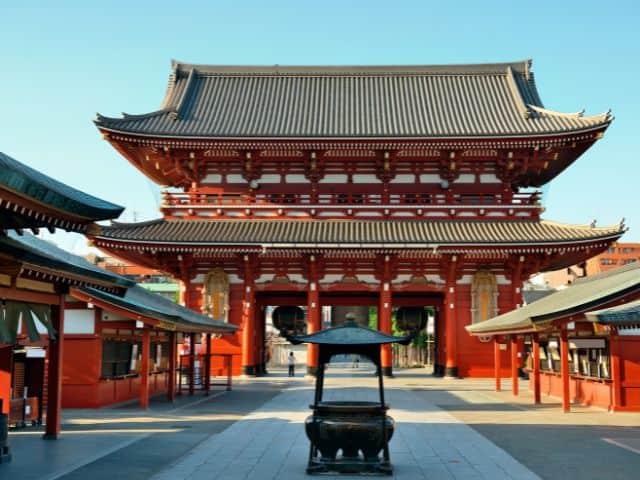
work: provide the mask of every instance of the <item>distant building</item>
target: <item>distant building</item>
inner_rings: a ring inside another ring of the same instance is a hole
[[[640,243],[626,243],[618,242],[613,244],[604,252],[586,261],[587,275],[592,275],[619,267],[631,263],[636,262],[640,260]]]
[[[179,294],[179,284],[170,276],[161,271],[145,267],[126,263],[113,257],[102,257],[91,254],[87,256],[88,260],[100,267],[134,281],[147,290],[158,294],[163,297],[175,302],[177,302]]]
[[[571,284],[577,279],[586,276],[592,276],[607,271],[635,262],[640,261],[640,243],[626,243],[618,242],[613,244],[605,251],[591,258],[586,261],[563,269],[542,273],[532,278],[531,283],[539,287],[550,288],[560,288],[565,287]]]

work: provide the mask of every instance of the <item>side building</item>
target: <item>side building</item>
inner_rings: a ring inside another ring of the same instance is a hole
[[[169,273],[182,281],[182,304],[242,328],[233,340],[216,340],[216,349],[239,356],[237,373],[258,374],[265,370],[265,311],[267,306],[296,305],[308,307],[307,332],[320,330],[322,306],[377,306],[379,331],[390,333],[394,306],[433,306],[436,311],[436,372],[451,376],[492,376],[493,350],[488,338],[468,336],[464,327],[513,309],[522,304],[522,284],[532,273],[569,267],[605,250],[626,231],[623,224],[599,228],[543,221],[538,189],[566,169],[603,135],[612,120],[610,115],[565,114],[542,107],[529,61],[483,65],[271,67],[194,65],[174,62],[162,107],[152,113],[111,118],[99,115],[95,123],[105,139],[139,171],[165,188],[161,219],[140,223],[115,223],[90,235],[94,245],[130,262]],[[391,350],[383,346],[382,363],[385,374],[392,374]],[[317,366],[316,352],[309,346],[307,371],[313,373]]]

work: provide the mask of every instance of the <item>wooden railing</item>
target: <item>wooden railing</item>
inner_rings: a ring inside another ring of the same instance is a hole
[[[496,219],[511,219],[518,218],[537,219],[542,211],[538,193],[494,194],[409,193],[391,194],[384,198],[381,194],[365,193],[342,193],[320,194],[314,197],[307,193],[264,194],[258,193],[254,195],[221,193],[215,194],[172,192],[165,192],[161,209],[166,218],[209,218],[213,217],[248,218],[266,217],[273,218],[305,217],[379,219],[401,218],[405,219],[416,218],[449,219],[453,218],[478,219],[489,217]]]
[[[525,205],[532,206],[539,205],[540,192],[526,193],[519,193],[508,195],[488,193],[473,194],[415,193],[389,194],[388,202],[384,202],[382,194],[356,193],[341,193],[319,194],[314,202],[310,194],[296,194],[292,193],[276,194],[211,194],[164,191],[163,196],[163,208],[178,207],[189,208],[269,205],[274,206],[289,206],[293,205],[308,206],[314,205],[318,206],[373,205],[405,205],[409,206],[450,205],[467,205],[471,206],[484,205],[507,205],[518,206]]]

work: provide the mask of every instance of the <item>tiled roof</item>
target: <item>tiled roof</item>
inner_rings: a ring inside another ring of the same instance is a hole
[[[10,231],[7,235],[0,235],[0,255],[4,254],[13,260],[54,271],[62,277],[69,276],[84,283],[92,285],[98,284],[116,288],[126,288],[134,285],[134,282],[123,277],[112,273],[95,265],[80,257],[61,249],[49,242],[27,233],[21,236]]]
[[[101,227],[101,232],[95,235],[97,239],[164,244],[212,245],[247,245],[299,247],[332,246],[374,247],[411,245],[429,248],[433,245],[540,244],[572,243],[620,237],[625,229],[621,226],[593,228],[586,226],[570,225],[544,221],[443,221],[393,220],[383,221],[331,220],[169,220],[159,219],[147,222],[130,224],[115,223],[111,226]]]
[[[67,214],[75,218],[85,218],[87,222],[100,220],[118,218],[124,208],[75,189],[21,163],[0,151],[0,200],[4,190],[50,208]],[[37,221],[34,217],[28,225],[19,225],[25,227],[38,226]],[[3,228],[12,228],[15,226],[3,221]]]
[[[593,311],[586,314],[587,319],[594,322],[618,326],[627,326],[636,327],[640,326],[640,300],[638,300],[617,306],[605,309]]]
[[[160,110],[142,115],[123,114],[123,118],[110,118],[99,115],[95,123],[102,129],[140,135],[197,138],[340,138],[350,137],[383,138],[504,137],[531,136],[584,131],[605,127],[611,120],[609,113],[588,117],[580,113],[566,114],[544,109],[536,88],[529,61],[480,65],[332,67],[267,67],[192,65],[174,62],[166,95]]]
[[[177,330],[188,331],[192,330],[225,333],[233,333],[239,328],[235,325],[213,320],[211,318],[179,305],[161,296],[136,285],[128,289],[124,297],[120,297],[115,295],[88,287],[79,288],[79,291],[91,297],[94,301],[99,300],[107,304],[158,320],[174,324]]]
[[[555,292],[555,290],[550,289],[548,290],[523,290],[522,293],[523,299],[525,304],[530,304],[534,302],[542,299],[546,297]]]
[[[604,274],[583,278],[576,281],[568,287],[523,307],[506,313],[488,320],[465,327],[472,334],[479,335],[517,331],[534,331],[538,322],[565,318],[569,315],[582,313],[606,304],[627,294],[640,292],[640,264],[630,264],[630,265],[609,271]]]

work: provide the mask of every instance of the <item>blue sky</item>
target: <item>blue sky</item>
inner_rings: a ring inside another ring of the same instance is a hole
[[[166,1],[40,2],[4,0],[0,6],[0,65],[0,150],[73,186],[127,207],[121,220],[157,218],[157,189],[103,140],[91,122],[97,112],[107,115],[148,112],[157,108],[163,96],[172,58],[195,63],[243,64],[425,64],[499,62],[531,58],[542,100],[549,109],[571,112],[585,108],[588,115],[612,109],[616,118],[607,135],[550,185],[545,218],[572,223],[587,223],[595,217],[600,225],[616,223],[624,216],[630,229],[624,240],[640,242],[640,209],[636,207],[640,168],[638,164],[640,117],[639,79],[640,75],[640,5],[631,1],[461,1],[457,2],[334,0],[314,1]],[[82,236],[55,236],[64,246],[78,252],[87,248]]]

